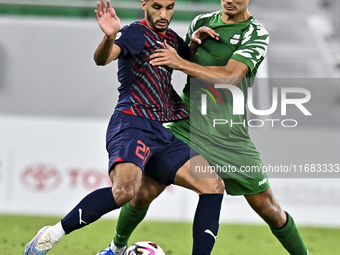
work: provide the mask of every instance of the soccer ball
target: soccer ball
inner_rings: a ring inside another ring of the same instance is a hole
[[[165,255],[164,251],[163,250],[160,246],[153,242],[147,241],[140,241],[135,243],[128,248],[124,254],[125,255]]]

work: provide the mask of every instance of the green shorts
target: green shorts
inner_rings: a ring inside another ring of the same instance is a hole
[[[223,142],[223,139],[219,139],[209,136],[209,138],[201,132],[195,131],[190,133],[190,120],[184,120],[167,124],[166,127],[170,129],[175,136],[188,144],[208,161],[213,170],[224,180],[226,193],[230,195],[254,195],[266,191],[269,187],[269,182],[266,173],[261,171],[262,162],[256,149],[250,140],[245,146],[235,143],[239,146],[232,146],[235,144],[228,142]]]

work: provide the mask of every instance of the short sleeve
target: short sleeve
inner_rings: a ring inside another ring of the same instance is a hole
[[[145,43],[145,39],[142,27],[137,25],[132,24],[122,28],[117,34],[115,41],[115,44],[119,46],[120,47],[122,51],[120,56],[127,56],[128,54],[135,55],[139,53],[143,50]]]
[[[255,21],[257,23],[251,23],[247,30],[243,35],[241,46],[233,54],[231,58],[242,62],[248,66],[251,71],[264,59],[267,53],[269,41],[269,34],[260,24]]]

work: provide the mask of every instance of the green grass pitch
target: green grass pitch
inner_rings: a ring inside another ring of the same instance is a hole
[[[286,255],[288,254],[271,233],[267,226],[259,225],[221,224],[220,227],[217,241],[212,254],[215,255]],[[138,227],[130,239],[130,244],[136,241],[146,240],[150,240],[159,244],[164,250],[167,255],[187,255],[191,254],[192,237],[191,239],[191,223],[159,222],[144,221]],[[5,255],[16,255],[23,254],[23,250],[25,246],[42,226],[55,224],[61,219],[57,217],[21,216],[16,215],[0,215],[0,254]],[[94,255],[102,249],[108,246],[112,239],[116,220],[102,219],[90,225],[67,236],[48,253],[50,255]],[[299,229],[310,251],[310,255],[330,255],[339,254],[340,228],[328,228],[300,227]]]

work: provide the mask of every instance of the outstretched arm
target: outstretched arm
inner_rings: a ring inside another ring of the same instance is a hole
[[[239,61],[232,59],[229,60],[226,66],[202,66],[183,59],[177,54],[176,50],[169,45],[165,40],[166,49],[160,49],[155,51],[156,53],[152,54],[150,64],[155,66],[166,65],[173,69],[182,71],[190,76],[197,78],[230,78],[230,84],[237,85],[240,80],[248,73],[249,69],[247,65]]]
[[[105,34],[103,39],[97,48],[94,54],[94,59],[97,65],[106,65],[117,58],[121,52],[121,48],[114,44],[115,38],[120,28],[120,18],[116,15],[115,11],[111,6],[110,0],[107,0],[107,8],[105,5],[105,1],[101,0],[100,2],[97,2],[97,9],[95,12],[96,18],[100,27]]]

